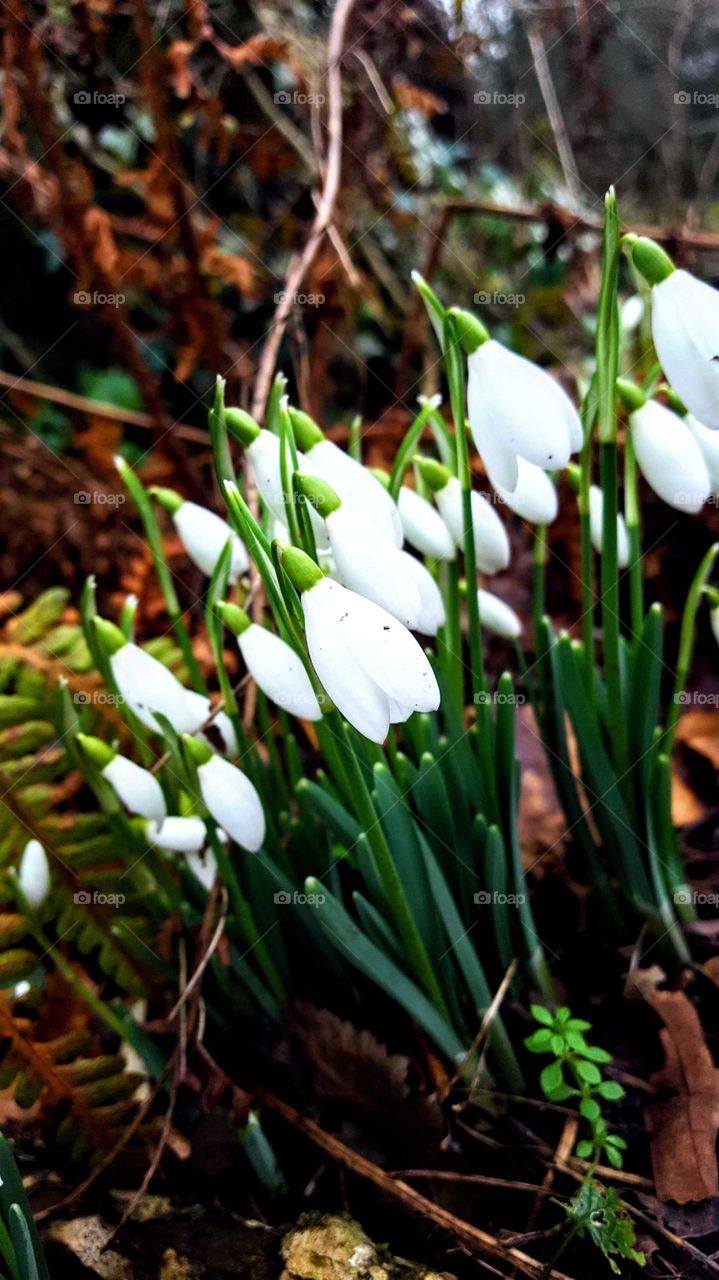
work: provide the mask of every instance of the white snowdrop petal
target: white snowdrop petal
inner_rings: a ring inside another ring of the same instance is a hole
[[[421,612],[415,629],[425,635],[434,636],[446,620],[444,604],[438,585],[424,564],[407,552],[399,552],[409,577],[413,580],[419,592],[421,604]]]
[[[413,490],[406,486],[401,486],[398,498],[398,506],[405,538],[416,550],[429,557],[450,561],[455,558],[455,546],[451,535],[439,513],[432,505]]]
[[[426,655],[414,636],[398,621],[370,600],[359,597],[352,602],[351,623],[346,632],[346,645],[352,655],[390,700],[412,710],[429,711],[438,709],[440,696],[436,679]]]
[[[713,607],[710,612],[710,622],[714,638],[719,646],[719,607]]]
[[[590,536],[593,547],[597,553],[601,554],[603,546],[603,498],[601,489],[597,486],[591,485],[589,494]],[[626,525],[623,515],[617,514],[617,555],[619,568],[626,568],[629,563],[629,543]]]
[[[695,417],[710,429],[719,429],[719,292],[680,268],[652,289],[652,330],[655,347],[668,381]]]
[[[540,468],[522,458],[518,458],[518,477],[516,487],[510,490],[495,482],[493,475],[489,472],[489,478],[502,502],[521,518],[531,523],[542,524],[549,524],[556,518],[558,511],[558,500],[556,488],[547,473]]]
[[[149,842],[167,851],[185,853],[196,852],[203,848],[206,838],[206,829],[204,821],[196,816],[187,817],[169,816],[161,822],[149,820],[145,828]]]
[[[399,548],[402,544],[403,533],[396,506],[386,489],[366,468],[332,442],[325,439],[318,443],[303,457],[307,470],[322,479],[333,488],[342,503],[352,508],[377,527],[389,541]]]
[[[637,462],[649,485],[661,499],[677,509],[695,513],[699,511],[711,492],[710,478],[700,447],[685,421],[665,407],[653,401],[649,401],[630,416],[630,424]]]
[[[331,549],[338,575],[343,585],[384,607],[407,626],[417,628],[422,610],[421,596],[415,582],[408,576],[399,552],[373,525],[352,508],[343,505],[327,517]]]
[[[521,622],[515,611],[498,596],[480,587],[478,591],[478,605],[481,624],[489,631],[504,638],[511,639],[519,637],[521,633]]]
[[[158,780],[153,774],[130,759],[120,754],[116,754],[109,764],[102,769],[102,775],[113,787],[119,798],[131,813],[150,819],[162,820],[167,813],[162,789]]]
[[[211,576],[228,538],[232,544],[230,579],[233,583],[249,569],[249,558],[244,544],[225,521],[217,514],[193,502],[185,501],[174,515],[174,524],[188,554],[193,561],[207,576]]]
[[[131,641],[111,655],[110,664],[114,679],[121,695],[143,724],[157,732],[161,728],[152,713],[157,711],[164,715],[178,732],[192,732],[196,726],[193,722],[195,715],[192,704],[187,697],[188,692],[165,666]]]
[[[40,909],[47,896],[50,888],[50,870],[47,855],[41,843],[36,839],[31,839],[25,846],[21,855],[18,870],[18,879],[20,888],[30,907],[34,910]]]
[[[242,847],[253,853],[260,849],[265,837],[265,818],[261,802],[253,784],[239,768],[216,754],[209,761],[198,768],[198,778],[203,799],[214,820]]]
[[[264,428],[247,449],[258,490],[265,504],[278,522],[285,528],[288,524],[285,498],[282,485],[279,438],[271,431]],[[310,505],[309,513],[318,550],[327,548],[328,540],[324,522],[314,508]],[[307,459],[298,451],[298,470],[308,470]]]
[[[354,657],[347,645],[347,637],[354,625],[353,612],[355,602],[361,598],[337,583],[324,579],[302,595],[308,647],[313,666],[324,688],[343,716],[360,732],[371,740],[380,743],[386,739],[389,725],[389,700],[367,672],[363,664]],[[388,618],[393,625],[400,626],[394,618]]]
[[[278,705],[299,718],[312,721],[321,719],[321,710],[304,666],[299,656],[282,638],[253,622],[238,638],[238,645],[249,671],[266,696]]]
[[[506,531],[496,511],[482,494],[472,491],[471,500],[475,553],[478,567],[484,573],[494,573],[507,568],[510,558],[510,547]],[[460,550],[463,545],[463,511],[461,487],[456,477],[452,477],[444,488],[438,491],[436,499],[441,514]]]
[[[579,415],[561,386],[544,370],[494,340],[489,340],[468,357],[468,364],[473,389],[469,417],[473,435],[479,428],[479,438],[486,437],[490,431],[511,451],[546,470],[560,470],[567,464],[571,452],[581,447],[582,431]],[[511,488],[497,467],[491,461],[486,464],[495,471],[500,482]],[[480,444],[474,436],[480,453]]]
[[[186,855],[186,863],[196,878],[208,892],[212,890],[217,874],[217,862],[211,849],[207,849],[203,852],[188,851]]]
[[[712,494],[715,498],[719,497],[719,431],[711,430],[689,413],[684,420],[698,444],[708,471],[712,488]]]
[[[487,401],[486,390],[481,380],[481,372],[472,362],[471,356],[468,361],[468,384],[467,395],[468,417],[475,446],[493,483],[501,485],[508,490],[513,490],[518,481],[518,462],[517,455],[507,442],[500,424],[495,422],[491,406]]]

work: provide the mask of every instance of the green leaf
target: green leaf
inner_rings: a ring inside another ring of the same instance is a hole
[[[624,1096],[625,1091],[621,1085],[614,1081],[603,1081],[596,1087],[596,1093],[605,1100],[617,1100]]]
[[[540,1076],[540,1085],[544,1093],[548,1095],[563,1085],[564,1081],[563,1079],[562,1064],[555,1061],[544,1068]]]
[[[580,1159],[588,1159],[592,1156],[593,1150],[593,1143],[589,1140],[583,1140],[577,1145],[576,1154]]]
[[[549,1010],[542,1006],[534,1003],[530,1008],[531,1013],[535,1020],[546,1027],[551,1027],[555,1021]]]
[[[573,1060],[573,1066],[578,1077],[587,1083],[592,1085],[601,1083],[601,1075],[597,1067],[591,1062],[586,1061],[582,1059]]]
[[[601,1116],[601,1111],[598,1103],[594,1099],[586,1098],[581,1101],[579,1109],[582,1116],[587,1119],[590,1123],[594,1123]]]
[[[601,1064],[606,1064],[611,1062],[612,1056],[605,1050],[597,1046],[586,1045],[582,1052],[585,1058],[593,1062]]]
[[[623,1209],[614,1189],[605,1189],[597,1181],[590,1180],[582,1184],[577,1195],[566,1208],[568,1218],[575,1224],[579,1237],[588,1235],[596,1247],[601,1250],[615,1273],[619,1273],[616,1256],[632,1261],[642,1267],[645,1263],[645,1256],[634,1248],[635,1240],[633,1224]]]
[[[553,1033],[548,1026],[540,1029],[524,1040],[525,1047],[532,1053],[544,1053],[551,1052],[551,1047],[550,1042],[553,1037]]]

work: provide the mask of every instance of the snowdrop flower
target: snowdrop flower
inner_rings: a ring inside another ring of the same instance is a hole
[[[332,554],[338,576],[343,585],[365,596],[390,612],[407,627],[419,630],[424,612],[421,589],[415,573],[407,568],[406,557],[379,530],[355,509],[342,503],[329,485],[319,478],[296,473],[296,487],[320,512],[327,526]]]
[[[270,431],[261,429],[248,414],[241,410],[232,407],[226,411],[227,425],[244,446],[250,459],[256,484],[263,501],[275,519],[286,525],[287,521],[286,501],[282,484],[281,461],[281,447],[279,437]],[[327,533],[316,511],[310,508],[310,517],[318,550],[328,548]],[[301,469],[305,464],[305,458],[298,452],[298,465]]]
[[[371,601],[324,577],[313,561],[296,548],[287,548],[283,554],[283,563],[291,579],[301,594],[309,652],[314,667],[327,693],[344,717],[361,733],[378,744],[385,740],[391,723],[405,722],[414,711],[431,711],[439,708],[440,694],[436,679],[424,652],[411,634],[389,613]]]
[[[193,502],[185,500],[172,489],[153,487],[150,491],[172,517],[175,527],[189,557],[205,575],[211,576],[227,541],[231,539],[230,581],[234,583],[249,570],[249,558],[245,545],[224,519],[210,510]]]
[[[332,442],[326,439],[320,429],[308,415],[296,409],[290,409],[290,417],[297,442],[303,453],[301,469],[325,481],[335,492],[344,505],[352,508],[380,530],[383,535],[398,548],[402,546],[403,536],[402,525],[396,505],[382,483],[366,468]]]
[[[472,522],[477,566],[483,573],[494,573],[507,568],[510,558],[510,549],[507,534],[497,513],[484,496],[473,491],[471,495]],[[431,459],[417,458],[417,465],[433,492],[441,516],[459,549],[463,548],[463,531],[464,525],[461,487],[458,480],[441,464]]]
[[[676,509],[695,513],[699,511],[711,493],[711,481],[700,447],[686,422],[666,407],[654,401],[646,401],[630,413],[629,423],[637,462],[649,485],[660,498]]]
[[[120,630],[107,620],[96,617],[95,624],[100,642],[108,654],[113,678],[124,701],[145,726],[156,731],[162,731],[152,712],[161,712],[178,732],[193,732],[201,722],[198,716],[196,706],[188,696],[188,692],[164,665],[134,643],[129,641]]]
[[[312,721],[320,721],[322,712],[302,661],[293,648],[277,635],[252,621],[242,609],[232,604],[221,604],[220,609],[223,620],[236,636],[240,652],[251,675],[265,695],[279,706],[301,719]]]
[[[556,518],[558,511],[558,501],[556,488],[547,473],[537,466],[520,457],[517,459],[518,477],[515,489],[510,490],[495,482],[490,473],[489,478],[502,502],[520,517],[530,523],[545,525],[550,523]]]
[[[455,547],[453,539],[441,517],[434,507],[412,489],[402,485],[398,497],[398,508],[406,540],[417,550],[424,555],[438,559],[449,561],[455,558]]]
[[[21,855],[18,870],[18,879],[19,887],[30,908],[37,911],[43,904],[50,890],[50,870],[47,855],[41,843],[36,839],[32,839],[26,843]]]
[[[545,470],[561,470],[568,463],[571,453],[582,449],[583,433],[580,418],[571,401],[559,384],[545,371],[493,339],[487,339],[468,355],[468,377],[467,400],[469,422],[476,447],[493,482],[512,492],[516,488],[519,477],[518,459],[522,458]]]
[[[205,822],[198,816],[183,817],[177,816],[170,816],[161,821],[148,820],[144,827],[146,836],[150,843],[160,848],[171,852],[188,853],[198,853],[203,847],[207,837]]]
[[[265,838],[265,816],[258,794],[253,784],[239,768],[214,753],[195,739],[185,738],[185,743],[188,754],[195,763],[202,798],[211,816],[238,845],[251,852],[258,852]]]
[[[515,611],[498,596],[480,587],[478,591],[478,602],[480,622],[488,631],[507,639],[515,639],[521,635],[521,622]]]
[[[160,821],[166,816],[166,807],[163,793],[158,779],[146,769],[121,754],[99,738],[79,733],[76,738],[82,749],[97,768],[101,776],[112,786],[120,800],[131,813]]]
[[[589,510],[590,536],[592,544],[596,552],[601,555],[603,548],[603,496],[602,491],[597,485],[591,485],[589,492]],[[628,566],[630,557],[628,535],[625,521],[623,515],[617,514],[617,559],[618,567],[623,569]]]
[[[719,497],[719,431],[712,430],[696,419],[693,415],[688,413],[684,419],[700,449],[709,475],[713,497]]]
[[[185,860],[187,865],[195,877],[208,892],[212,891],[217,875],[217,864],[215,856],[210,848],[200,852],[188,851]]]
[[[425,635],[435,636],[446,620],[444,604],[438,585],[425,565],[408,552],[400,551],[399,556],[409,577],[414,583],[419,593],[421,605],[421,610],[414,629]]]
[[[658,356],[668,380],[692,414],[709,429],[719,430],[719,292],[681,268],[676,270],[670,258],[658,244],[641,236],[633,243],[632,256],[635,266],[652,286],[652,334]]]

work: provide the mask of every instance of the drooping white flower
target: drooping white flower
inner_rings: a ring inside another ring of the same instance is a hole
[[[197,773],[203,800],[213,818],[238,845],[251,852],[258,852],[265,838],[265,819],[262,805],[254,785],[239,768],[217,755],[211,754],[209,759],[198,764]]]
[[[322,713],[303,663],[294,649],[276,634],[253,622],[243,610],[233,605],[223,605],[222,610],[223,619],[236,635],[239,649],[251,675],[266,696],[287,711],[301,719],[312,721],[320,721]]]
[[[204,821],[199,816],[169,816],[160,821],[148,820],[144,826],[149,842],[170,852],[189,853],[197,852],[202,849],[207,837],[207,833]]]
[[[199,723],[196,708],[187,696],[188,692],[164,665],[134,643],[127,641],[119,630],[100,618],[95,622],[104,638],[117,645],[110,658],[110,665],[114,681],[124,701],[145,726],[159,732],[161,727],[152,712],[159,712],[164,715],[178,732],[193,732]]]
[[[693,415],[709,429],[719,429],[719,292],[684,270],[678,269],[671,272],[652,289],[652,332],[657,354],[669,382]]]
[[[654,401],[648,401],[629,415],[630,426],[637,462],[649,485],[660,498],[676,509],[695,513],[699,511],[711,493],[711,481],[700,447],[686,422],[664,406]]]
[[[712,488],[712,495],[719,498],[719,431],[712,430],[699,421],[691,414],[687,414],[684,420],[698,444],[708,471]]]
[[[208,577],[212,575],[228,538],[231,542],[230,581],[234,583],[249,570],[249,558],[245,545],[224,519],[205,507],[184,499],[172,489],[155,487],[150,490],[174,521],[175,527],[189,557]]]
[[[510,548],[507,533],[496,511],[483,495],[472,490],[471,499],[472,520],[477,567],[484,573],[492,574],[508,568],[510,559]],[[436,491],[435,498],[441,515],[459,549],[463,547],[464,518],[461,486],[455,477],[450,476],[445,485]]]
[[[558,383],[545,371],[490,338],[468,356],[468,416],[476,447],[493,482],[513,491],[518,481],[518,456],[545,470],[561,470],[568,463],[571,453],[582,448],[583,435],[580,418],[571,401]]]
[[[408,552],[400,551],[399,556],[404,564],[407,575],[413,581],[419,592],[421,607],[420,614],[415,625],[414,629],[425,635],[435,636],[446,620],[444,604],[438,585],[425,565]]]
[[[38,910],[44,902],[50,890],[50,870],[47,855],[41,843],[36,839],[31,839],[25,845],[21,855],[18,870],[18,880],[20,889],[30,907],[34,910]]]
[[[94,763],[103,778],[110,783],[121,801],[131,813],[150,819],[162,820],[166,814],[165,800],[159,781],[152,773],[121,754],[101,739],[78,733],[77,738],[82,749]]]
[[[450,561],[455,558],[455,545],[452,537],[438,512],[431,504],[408,486],[401,486],[398,497],[398,507],[406,540],[417,550],[424,555],[438,559]]]
[[[511,639],[519,637],[521,633],[521,622],[517,614],[508,604],[495,594],[481,588],[478,591],[478,603],[480,620],[481,624],[491,632],[504,638]]]
[[[436,679],[424,652],[409,631],[389,613],[371,601],[322,576],[312,561],[294,547],[284,551],[283,564],[301,594],[310,658],[323,686],[342,714],[360,732],[378,744],[386,738],[390,723],[404,722],[415,711],[432,711],[439,707],[440,695]]]
[[[601,555],[603,548],[603,495],[601,489],[595,485],[591,485],[589,492],[589,513],[591,542],[596,552]],[[624,517],[618,512],[617,519],[617,560],[619,568],[624,568],[628,566],[630,557],[628,535]]]
[[[493,476],[488,472],[489,478],[502,502],[521,518],[531,523],[545,525],[550,523],[556,518],[558,510],[558,501],[556,488],[547,473],[534,464],[517,457],[518,477],[515,489],[510,490],[495,482]]]
[[[300,469],[325,481],[335,492],[344,506],[352,508],[380,530],[383,535],[398,548],[403,544],[402,523],[395,503],[380,481],[360,463],[324,436],[315,423],[305,414],[297,410],[291,410],[291,418],[296,437],[303,453]]]

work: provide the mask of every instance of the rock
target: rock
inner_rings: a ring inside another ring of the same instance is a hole
[[[280,1250],[286,1267],[280,1280],[452,1280],[452,1277],[427,1270],[388,1256],[385,1250],[374,1245],[356,1221],[338,1216],[309,1215],[298,1223],[297,1227],[284,1236]]]

